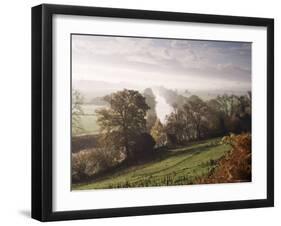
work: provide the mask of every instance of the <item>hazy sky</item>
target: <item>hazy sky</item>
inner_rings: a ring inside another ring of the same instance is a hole
[[[251,43],[205,41],[162,39],[115,37],[80,35],[72,35],[72,72],[73,80],[88,80],[101,81],[115,83],[124,83],[136,85],[142,87],[163,86],[174,89],[207,90],[222,90],[245,91],[251,89]]]

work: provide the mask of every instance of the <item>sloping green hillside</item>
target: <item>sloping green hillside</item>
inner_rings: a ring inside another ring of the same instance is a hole
[[[94,182],[86,184],[77,184],[72,186],[72,190],[91,189],[118,188],[125,187],[161,186],[174,185],[193,184],[195,179],[207,174],[210,170],[216,166],[216,160],[227,153],[230,149],[230,145],[219,144],[219,139],[213,139],[204,141],[184,147],[170,150],[161,154],[157,159],[152,162],[141,165],[120,169],[117,171],[98,179]]]

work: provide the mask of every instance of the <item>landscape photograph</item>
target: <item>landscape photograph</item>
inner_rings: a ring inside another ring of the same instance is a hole
[[[237,183],[252,182],[252,142],[251,138],[252,112],[252,81],[252,43],[246,42],[161,38],[71,34],[71,170],[71,190],[107,189],[206,184]]]

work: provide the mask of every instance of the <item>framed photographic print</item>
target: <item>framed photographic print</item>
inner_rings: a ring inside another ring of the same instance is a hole
[[[274,206],[274,19],[137,10],[57,5],[43,5],[32,7],[32,217],[41,221],[48,221],[142,215]]]

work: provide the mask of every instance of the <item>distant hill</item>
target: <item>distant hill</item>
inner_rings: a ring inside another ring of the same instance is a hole
[[[72,87],[82,93],[86,100],[86,101],[90,101],[97,97],[102,97],[118,90],[121,90],[125,88],[127,89],[131,89],[142,90],[141,88],[136,85],[135,85],[128,83],[122,82],[118,83],[92,80],[73,80],[72,85]]]
[[[142,87],[134,84],[123,82],[116,83],[112,82],[99,81],[95,80],[73,80],[73,88],[76,89],[82,93],[84,97],[86,102],[97,101],[101,101],[95,98],[104,96],[116,91],[125,89],[132,89],[139,90],[141,93],[146,87]],[[154,90],[160,90],[163,95],[163,93],[178,94],[175,96],[181,95],[187,97],[192,95],[196,95],[205,100],[215,98],[219,95],[225,94],[243,95],[247,94],[247,91],[218,90],[207,90],[173,89],[168,89],[164,87],[151,87]]]

